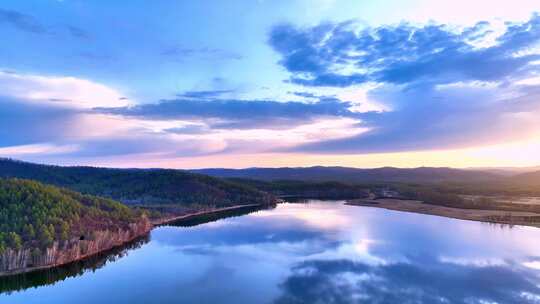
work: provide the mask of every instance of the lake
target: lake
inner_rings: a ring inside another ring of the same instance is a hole
[[[540,303],[540,229],[525,227],[511,227],[369,208],[343,205],[342,201],[309,201],[305,203],[284,203],[275,208],[200,224],[196,223],[155,228],[148,237],[119,252],[53,271],[5,279],[1,283],[0,303],[18,304],[75,303],[310,303]]]

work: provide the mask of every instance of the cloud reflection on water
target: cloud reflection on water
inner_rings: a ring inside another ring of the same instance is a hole
[[[309,204],[285,204],[272,211],[265,211],[213,225],[196,227],[190,232],[174,230],[161,232],[153,239],[174,246],[185,255],[206,255],[208,259],[221,260],[225,258],[239,269],[249,266],[256,267],[262,260],[274,278],[281,278],[275,303],[460,303],[539,303],[540,289],[539,284],[538,259],[526,255],[535,252],[534,240],[538,233],[533,229],[518,227],[513,229],[490,226],[473,222],[365,208],[343,206],[340,202],[326,203],[313,201]]]

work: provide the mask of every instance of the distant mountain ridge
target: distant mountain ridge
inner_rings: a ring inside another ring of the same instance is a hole
[[[467,168],[467,170],[480,171],[493,173],[498,175],[509,176],[515,176],[521,174],[530,173],[538,171],[540,171],[540,166],[534,166],[530,167],[475,167]]]
[[[417,182],[421,183],[452,182],[477,182],[494,181],[503,178],[502,176],[494,173],[476,170],[470,170],[447,168],[422,167],[409,169],[403,168],[386,167],[371,169],[364,169],[345,167],[328,167],[316,166],[314,167],[302,167],[292,168],[288,167],[278,168],[257,168],[235,169],[226,169],[218,168],[189,170],[192,172],[223,178],[246,178],[257,179],[266,181],[279,180],[327,181],[336,181],[350,183],[383,182]]]
[[[89,167],[68,167],[36,164],[8,159],[0,159],[0,178],[19,178],[35,180],[44,183],[67,188],[78,192],[111,198],[127,204],[179,204],[183,205],[196,204],[204,206],[226,206],[238,204],[267,203],[273,200],[272,196],[252,187],[208,176],[180,170],[164,169],[120,169]]]

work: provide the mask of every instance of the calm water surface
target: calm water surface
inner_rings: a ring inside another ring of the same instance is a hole
[[[521,227],[508,227],[362,207],[346,206],[339,202],[310,201],[306,204],[281,204],[276,208],[190,227],[161,227],[154,230],[148,240],[142,240],[136,248],[128,249],[126,255],[107,262],[102,258],[92,266],[86,265],[59,273],[43,274],[40,278],[28,277],[3,282],[0,303],[18,304],[47,303],[321,303],[540,303],[540,229]],[[30,288],[46,281],[50,284]]]

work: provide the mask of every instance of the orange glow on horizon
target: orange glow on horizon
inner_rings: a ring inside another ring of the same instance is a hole
[[[459,168],[482,167],[524,167],[540,165],[540,139],[482,147],[450,150],[366,154],[360,155],[347,154],[343,155],[331,154],[272,153],[238,154],[216,154],[203,156],[183,157],[168,159],[161,154],[145,154],[100,158],[87,158],[82,161],[85,165],[112,167],[171,168],[187,169],[208,168],[236,168],[259,167],[292,167],[327,166],[341,166],[365,168],[374,168],[388,166],[408,168],[425,166],[432,167],[452,167]],[[73,164],[80,164],[82,159],[78,159]]]

